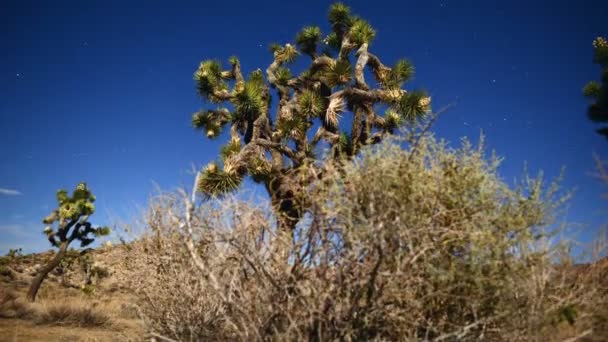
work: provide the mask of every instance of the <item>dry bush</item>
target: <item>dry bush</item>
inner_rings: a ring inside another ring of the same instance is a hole
[[[498,158],[485,158],[483,150],[464,141],[460,149],[451,149],[427,135],[416,139],[414,147],[403,148],[400,141],[390,141],[364,151],[360,157],[339,166],[328,163],[322,178],[310,189],[308,213],[292,235],[279,230],[267,205],[229,199],[205,202],[196,208],[184,192],[163,195],[153,199],[146,220],[147,233],[133,245],[127,258],[129,286],[137,296],[139,310],[152,332],[179,341],[214,340],[425,340],[446,341],[465,340],[528,341],[587,335],[602,322],[600,308],[606,303],[606,291],[601,286],[601,275],[608,266],[600,263],[574,272],[567,242],[558,239],[562,226],[555,220],[568,195],[562,193],[556,183],[545,185],[541,177],[525,177],[520,186],[511,188],[497,176]]]
[[[111,320],[110,316],[101,306],[93,306],[91,302],[83,299],[75,298],[71,298],[61,301],[44,301],[38,305],[34,319],[35,323],[41,325],[65,325],[83,327],[101,327],[111,325]]]
[[[16,292],[12,290],[0,287],[0,318],[16,318],[25,319],[30,318],[35,314],[28,301]]]

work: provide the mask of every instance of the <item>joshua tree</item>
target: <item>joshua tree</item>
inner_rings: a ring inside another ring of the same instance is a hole
[[[589,82],[584,88],[584,94],[595,101],[588,107],[588,116],[592,121],[600,123],[608,123],[608,41],[602,37],[598,37],[593,41],[594,53],[594,62],[601,66],[601,83],[594,81]],[[605,126],[597,130],[598,133],[608,138],[608,127]]]
[[[398,60],[391,66],[384,65],[379,57],[368,51],[376,32],[367,21],[351,14],[348,7],[340,3],[332,4],[328,14],[332,32],[323,37],[320,27],[311,26],[303,28],[295,38],[295,45],[270,45],[274,60],[266,70],[265,77],[259,68],[244,78],[238,57],[229,58],[230,69],[224,70],[218,60],[204,60],[194,74],[199,95],[211,104],[228,104],[228,108],[220,107],[198,111],[192,117],[193,126],[205,132],[208,138],[216,138],[226,126],[230,126],[230,140],[221,150],[222,168],[213,161],[197,175],[197,188],[200,193],[212,197],[237,189],[247,174],[267,189],[281,228],[291,232],[306,208],[306,187],[323,172],[323,165],[315,155],[322,146],[329,147],[330,157],[338,160],[355,156],[362,146],[379,142],[388,134],[392,134],[402,124],[411,123],[430,110],[430,98],[422,91],[407,92],[401,86],[413,76],[414,67],[405,59]],[[303,54],[310,59],[310,66],[295,76],[288,66]],[[277,103],[271,116],[271,89],[276,91]],[[366,67],[373,76],[373,81],[366,78]],[[348,114],[349,118],[340,122]]]
[[[58,208],[52,211],[52,213],[43,220],[43,223],[49,225],[43,230],[52,246],[59,249],[49,263],[43,267],[33,279],[27,295],[29,300],[33,302],[42,283],[48,274],[60,264],[62,260],[66,255],[69,246],[72,241],[79,240],[82,248],[94,242],[95,237],[109,234],[110,230],[108,227],[103,227],[93,228],[91,223],[88,220],[89,216],[93,214],[95,210],[94,202],[95,198],[86,185],[86,183],[79,183],[70,198],[66,190],[59,190],[57,194]],[[52,227],[55,222],[57,227]]]

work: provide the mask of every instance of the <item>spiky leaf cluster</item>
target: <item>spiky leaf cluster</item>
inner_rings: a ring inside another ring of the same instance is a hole
[[[352,67],[349,61],[344,60],[340,60],[326,67],[322,75],[322,79],[327,86],[333,87],[346,84],[352,80]]]
[[[300,138],[304,136],[308,127],[308,122],[306,118],[298,115],[287,118],[281,118],[277,121],[275,134],[283,138],[287,138],[291,137]]]
[[[356,19],[350,29],[351,40],[357,45],[361,45],[365,43],[369,44],[375,37],[376,33],[372,26],[366,21],[362,19]]]
[[[336,39],[340,40],[344,34],[352,25],[353,19],[350,12],[350,8],[342,3],[338,2],[331,5],[328,15],[329,22],[332,26],[332,29],[336,36]]]
[[[220,154],[222,160],[226,160],[231,157],[237,154],[241,151],[241,142],[239,138],[237,137],[238,138],[231,139],[226,145],[222,146]]]
[[[57,247],[61,242],[67,242],[68,244],[74,240],[79,240],[82,247],[86,246],[94,241],[94,237],[99,236],[107,235],[111,232],[108,227],[102,227],[94,228],[88,220],[89,216],[93,214],[95,210],[94,202],[95,197],[88,188],[86,183],[79,183],[70,197],[65,189],[61,189],[57,191],[57,196],[58,208],[52,211],[47,217],[43,219],[43,223],[47,225],[43,231],[52,245]]]
[[[292,77],[291,72],[288,68],[287,68],[282,67],[278,69],[276,74],[277,78],[277,82],[279,85],[286,86],[288,82]]]
[[[305,90],[299,95],[298,102],[300,113],[309,118],[316,117],[320,115],[324,109],[324,105],[323,100],[319,94],[320,93],[310,90]]]
[[[601,78],[600,82],[592,81],[587,84],[583,89],[583,93],[593,101],[588,110],[588,117],[594,122],[603,124],[608,123],[608,41],[602,37],[598,37],[593,41],[594,55],[594,62],[601,67]],[[608,126],[604,126],[596,131],[607,138],[608,138]]]
[[[201,63],[194,75],[194,79],[196,82],[199,94],[211,102],[217,103],[222,101],[222,97],[218,96],[218,92],[226,90],[227,86],[225,82],[223,81],[221,71],[221,65],[219,61],[213,60],[209,60]]]
[[[253,119],[263,110],[266,103],[263,97],[263,91],[265,86],[261,80],[254,75],[245,83],[243,90],[237,93],[236,94],[233,102],[235,107],[235,112],[240,118]]]
[[[316,52],[319,43],[321,39],[321,31],[319,27],[313,26],[309,26],[304,28],[296,37],[296,43],[301,52],[308,55],[314,56]]]
[[[409,122],[412,122],[429,111],[430,101],[430,97],[423,91],[414,91],[406,94],[401,97],[396,107],[397,107],[398,111],[402,118]]]
[[[199,175],[197,187],[202,193],[210,197],[215,197],[227,192],[236,190],[240,185],[242,178],[237,174],[233,172],[228,172],[219,169],[215,163],[210,163]]]
[[[304,205],[296,200],[286,200],[280,196],[291,197],[306,186],[307,178],[298,179],[290,176],[296,174],[316,174],[321,163],[314,163],[321,140],[336,152],[331,158],[349,158],[357,154],[362,146],[378,142],[401,125],[412,122],[430,110],[430,98],[421,91],[408,92],[401,87],[412,78],[414,68],[408,60],[399,60],[391,67],[385,66],[379,57],[368,50],[377,33],[369,22],[352,14],[349,7],[341,3],[335,3],[330,6],[328,17],[332,32],[322,32],[318,26],[306,26],[297,34],[293,43],[270,45],[273,61],[265,71],[265,77],[259,69],[244,79],[238,58],[229,58],[230,70],[222,70],[219,62],[212,60],[203,61],[195,73],[199,94],[210,103],[225,102],[228,108],[196,112],[192,118],[193,127],[203,131],[211,138],[217,137],[225,126],[230,126],[231,141],[222,147],[218,163],[213,163],[200,172],[197,185],[199,191],[209,196],[217,196],[237,188],[245,176],[252,176],[253,180],[264,184],[277,203],[282,203],[281,210],[303,211],[292,207]],[[287,66],[304,54],[312,59],[308,67],[295,76]],[[270,101],[274,94],[278,99],[275,113],[271,113]],[[341,121],[349,112],[353,117],[349,128]],[[376,83],[368,83],[365,78],[367,71],[373,75]],[[295,172],[306,165],[312,172]],[[376,112],[376,108],[389,108],[384,114]]]
[[[383,83],[384,87],[391,89],[399,89],[406,82],[411,79],[414,73],[414,68],[412,64],[408,61],[404,59],[400,59],[402,60],[397,61],[393,67],[390,71],[385,77]]]

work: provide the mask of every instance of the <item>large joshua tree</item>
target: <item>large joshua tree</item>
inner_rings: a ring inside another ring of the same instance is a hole
[[[237,189],[247,174],[267,189],[281,229],[292,231],[306,209],[306,189],[322,172],[323,165],[314,154],[324,145],[331,150],[330,157],[338,160],[355,156],[362,146],[379,142],[388,134],[392,134],[402,124],[411,123],[430,110],[430,98],[422,91],[407,92],[401,86],[413,76],[414,68],[407,60],[401,59],[389,67],[368,49],[376,33],[367,21],[351,14],[350,9],[340,2],[331,5],[328,16],[332,31],[324,37],[319,27],[311,26],[303,28],[295,37],[295,44],[272,44],[271,49],[274,59],[264,73],[259,69],[244,77],[238,57],[229,58],[230,69],[224,70],[218,60],[204,60],[194,74],[199,95],[211,104],[228,104],[228,106],[198,111],[192,117],[193,126],[204,131],[208,138],[217,138],[225,127],[230,127],[230,140],[221,150],[222,168],[214,161],[198,174],[197,190],[210,198]],[[310,66],[295,76],[289,68],[298,57],[310,58]],[[271,89],[276,91],[278,102],[271,115]],[[373,81],[366,78],[366,68],[373,77]]]
[[[598,37],[593,41],[594,55],[594,62],[601,67],[601,82],[592,81],[587,84],[583,90],[585,95],[593,100],[593,102],[588,109],[588,116],[592,121],[600,123],[608,123],[608,41],[602,37]],[[608,127],[605,126],[597,130],[598,133],[608,138]]]
[[[57,252],[47,265],[41,268],[33,279],[27,295],[28,299],[33,302],[42,283],[49,273],[58,266],[66,255],[69,244],[75,240],[80,242],[82,248],[94,242],[95,237],[109,234],[110,230],[108,227],[100,227],[94,228],[88,220],[89,216],[93,214],[95,210],[94,202],[96,198],[87,187],[85,183],[79,183],[70,197],[66,190],[61,189],[57,193],[58,208],[52,211],[42,222],[48,226],[43,230],[52,246],[58,248]]]

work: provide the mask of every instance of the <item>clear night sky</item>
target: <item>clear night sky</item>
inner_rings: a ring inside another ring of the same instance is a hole
[[[200,166],[215,158],[222,139],[211,142],[190,127],[191,113],[205,106],[196,94],[192,74],[202,59],[240,56],[245,73],[259,67],[265,69],[272,59],[267,47],[270,42],[293,42],[296,33],[303,25],[319,25],[327,32],[326,14],[329,1],[139,1],[2,1],[0,8],[0,253],[19,246],[28,251],[48,249],[41,220],[54,205],[57,188],[73,188],[81,179],[87,182],[99,199],[93,223],[112,224],[112,218],[131,216],[153,191],[155,182],[165,189],[192,184],[191,164]],[[435,127],[436,134],[457,144],[462,135],[476,139],[483,130],[490,148],[506,158],[500,173],[509,182],[520,176],[525,162],[533,173],[542,168],[548,176],[555,176],[563,165],[567,168],[565,186],[578,188],[566,219],[589,225],[582,238],[588,238],[606,218],[607,201],[601,199],[602,185],[590,176],[594,169],[593,152],[608,156],[608,141],[593,133],[596,127],[587,120],[581,88],[587,81],[599,78],[599,70],[592,62],[592,40],[599,35],[608,35],[608,1],[374,1],[347,1],[355,13],[367,18],[378,31],[371,50],[389,64],[404,56],[416,65],[416,78],[406,89],[423,86],[432,94],[435,108],[455,101],[456,106],[443,116]]]

